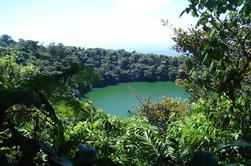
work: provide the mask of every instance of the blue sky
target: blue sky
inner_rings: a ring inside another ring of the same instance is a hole
[[[58,43],[62,43],[65,45],[69,45],[85,47],[96,47],[116,49],[125,49],[130,51],[135,50],[138,52],[164,53],[169,50],[170,46],[174,44],[171,39],[172,31],[161,24],[160,19],[166,19],[172,24],[177,27],[187,28],[191,24],[195,23],[195,19],[188,15],[179,18],[180,14],[187,4],[186,0],[0,0],[0,34],[7,34],[11,36],[16,40],[20,38],[34,40],[42,42],[46,44],[53,42]]]

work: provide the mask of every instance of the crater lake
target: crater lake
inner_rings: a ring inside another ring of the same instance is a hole
[[[188,98],[190,95],[180,87],[179,87],[173,82],[131,82],[129,83],[120,83],[116,85],[107,86],[102,88],[94,88],[89,92],[84,95],[84,101],[88,100],[92,101],[96,108],[103,109],[106,113],[120,116],[122,118],[128,117],[128,110],[135,111],[135,104],[139,104],[139,100],[137,99],[136,94],[137,94],[141,97],[145,98],[149,97],[153,101],[161,101],[163,96],[174,98]]]

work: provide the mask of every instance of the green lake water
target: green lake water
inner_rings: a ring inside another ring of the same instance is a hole
[[[139,102],[133,93],[139,93],[143,97],[150,97],[151,100],[156,101],[160,101],[163,96],[174,98],[188,98],[189,94],[185,92],[182,88],[176,86],[174,82],[132,82],[130,83],[121,83],[116,85],[99,88],[94,88],[83,96],[87,97],[83,100],[91,100],[97,108],[101,108],[107,113],[115,115],[119,115],[120,117],[124,118],[128,117],[128,110],[134,111],[136,109],[132,106],[135,104],[138,104]]]

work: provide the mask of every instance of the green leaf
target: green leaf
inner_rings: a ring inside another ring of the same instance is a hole
[[[203,47],[204,45],[204,50],[208,50],[210,46],[210,41],[209,40],[205,40],[204,43]]]
[[[188,13],[192,10],[189,8],[185,8],[187,9],[183,10],[179,17],[181,17],[185,12]]]
[[[197,27],[199,25],[206,25],[204,24],[208,23],[208,18],[206,16],[202,16],[198,21],[197,23]]]
[[[215,28],[213,28],[209,36],[211,38],[213,38],[215,35],[217,29]]]
[[[214,61],[212,61],[209,68],[209,70],[211,73],[214,67]]]

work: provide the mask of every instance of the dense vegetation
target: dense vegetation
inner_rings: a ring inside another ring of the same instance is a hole
[[[247,0],[234,1],[230,0],[189,0],[189,6],[183,11],[200,18],[197,26],[189,30],[175,29],[174,40],[176,44],[175,49],[191,57],[182,70],[188,73],[188,78],[179,81],[193,97],[187,101],[180,101],[172,99],[164,98],[162,102],[154,102],[138,97],[141,103],[138,107],[138,111],[129,118],[125,119],[106,114],[101,110],[97,110],[91,102],[82,103],[72,97],[72,90],[78,84],[91,84],[96,77],[90,68],[77,64],[67,66],[59,71],[44,75],[41,69],[42,65],[34,65],[34,61],[19,61],[15,48],[4,48],[1,53],[6,55],[0,59],[0,165],[58,165],[62,166],[99,165],[134,165],[138,166],[149,165],[161,166],[170,165],[231,165],[251,165],[251,119],[250,91],[251,17],[251,1]],[[32,53],[31,58],[37,55]],[[39,48],[49,49],[40,46]]]
[[[185,73],[177,69],[185,62],[186,57],[173,57],[161,55],[162,56],[151,54],[144,54],[133,52],[128,52],[124,50],[112,50],[97,48],[90,48],[88,49],[76,47],[65,46],[61,44],[50,44],[46,47],[42,46],[38,42],[30,40],[23,40],[21,39],[17,42],[7,35],[2,35],[0,38],[0,55],[5,56],[6,54],[6,48],[10,48],[16,51],[18,63],[23,65],[32,64],[39,68],[39,70],[42,74],[51,75],[62,72],[62,71],[73,63],[83,64],[92,68],[100,76],[100,80],[95,82],[93,86],[102,86],[114,84],[122,82],[141,81],[175,81],[176,78],[185,78]]]

